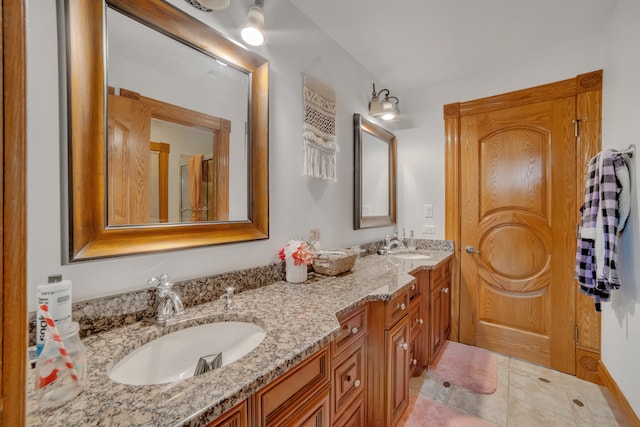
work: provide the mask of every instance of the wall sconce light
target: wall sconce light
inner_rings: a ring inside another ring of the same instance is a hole
[[[263,44],[264,40],[264,12],[263,10],[264,0],[255,0],[255,3],[249,7],[247,24],[241,29],[241,38],[247,43],[252,46],[259,46]]]
[[[373,117],[379,117],[386,121],[392,120],[400,113],[398,105],[400,100],[396,97],[390,95],[390,91],[387,89],[383,89],[378,92],[377,93],[374,82],[373,87],[373,91],[371,99],[369,103],[369,114]],[[384,92],[384,98],[380,98]]]
[[[213,11],[218,11],[227,9],[230,3],[230,0],[184,0],[188,3],[194,7],[202,11],[208,12]]]

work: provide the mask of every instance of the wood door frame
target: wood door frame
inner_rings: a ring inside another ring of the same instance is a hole
[[[469,115],[488,112],[572,96],[576,96],[576,117],[580,122],[580,136],[577,140],[577,201],[581,200],[587,161],[601,149],[601,111],[602,69],[576,76],[575,78],[476,100],[448,104],[443,106],[445,140],[445,238],[454,241],[455,249],[453,258],[451,262],[452,276],[451,328],[450,339],[458,342],[460,334],[460,298],[461,214],[460,169],[461,117]],[[584,348],[596,354],[600,352],[600,316],[593,310],[592,303],[578,292],[576,287],[577,297],[576,326],[583,332]],[[579,309],[590,305],[590,310]],[[578,342],[577,348],[581,347]]]
[[[3,0],[0,4],[2,19],[2,142],[3,150],[0,165],[2,185],[2,239],[3,261],[0,270],[2,289],[0,296],[2,315],[0,319],[1,351],[0,376],[0,425],[25,425],[25,384],[27,343],[26,284],[26,180],[25,176],[26,154],[26,93],[25,18],[25,7],[24,0]]]

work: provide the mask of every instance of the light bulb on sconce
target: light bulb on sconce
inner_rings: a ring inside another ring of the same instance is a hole
[[[247,22],[241,31],[241,37],[246,43],[252,46],[261,46],[264,42],[264,12],[263,10],[264,0],[255,0],[255,3],[249,7]]]
[[[373,90],[371,99],[369,103],[369,114],[373,117],[379,117],[386,121],[393,120],[400,113],[398,108],[399,100],[396,96],[390,95],[390,91],[387,89],[383,89],[377,92],[374,83],[373,86]],[[384,94],[384,98],[380,99],[382,94]]]

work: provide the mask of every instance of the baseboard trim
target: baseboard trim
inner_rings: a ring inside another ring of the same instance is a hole
[[[604,385],[610,392],[617,406],[625,420],[625,424],[623,425],[640,427],[640,420],[613,378],[601,360],[600,363],[599,372],[601,380]]]

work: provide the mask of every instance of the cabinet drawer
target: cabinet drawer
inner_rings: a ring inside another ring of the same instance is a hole
[[[386,329],[390,328],[408,312],[409,308],[409,304],[408,291],[405,290],[390,301],[385,304],[385,317]]]
[[[430,272],[430,289],[432,290],[438,287],[441,287],[444,281],[447,281],[450,277],[450,262],[447,262],[442,265],[436,269]]]
[[[365,420],[366,422],[365,401],[364,396],[360,395],[356,401],[342,414],[340,415],[338,419],[334,419],[333,426],[336,427],[366,427]]]
[[[277,425],[283,418],[287,418],[291,412],[295,412],[302,403],[319,390],[329,384],[331,375],[330,366],[329,347],[325,347],[296,367],[290,372],[277,379],[255,394],[256,416],[256,424],[261,426],[270,425]]]
[[[356,399],[366,388],[366,371],[367,367],[366,358],[365,340],[363,339],[348,348],[344,353],[344,356],[334,360],[333,377],[333,413],[335,419],[343,411],[351,405]]]
[[[409,301],[412,302],[420,295],[420,292],[419,287],[417,281],[414,280],[409,286],[408,295]]]
[[[330,427],[330,388],[327,386],[316,395],[305,401],[302,406],[297,409],[287,418],[271,425],[282,427]]]
[[[339,336],[335,340],[333,344],[334,348],[334,357],[339,355],[353,343],[367,334],[367,306],[357,309],[340,319],[341,331]]]

